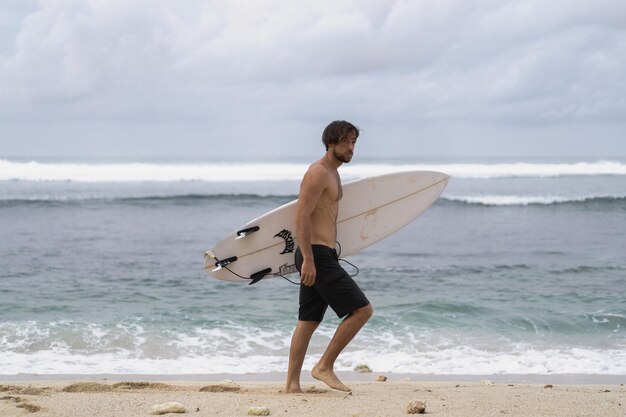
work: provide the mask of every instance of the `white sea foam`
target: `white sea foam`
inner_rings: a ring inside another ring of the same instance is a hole
[[[264,181],[300,179],[306,170],[306,166],[299,164],[228,163],[206,164],[162,164],[140,163],[96,164],[62,163],[18,162],[0,160],[0,180],[45,181],[104,182],[145,182],[149,181],[160,182],[195,181],[219,182],[230,181]]]
[[[415,350],[411,353],[405,350],[392,352],[375,352],[367,351],[347,352],[341,359],[343,368],[347,370],[355,363],[366,363],[375,371],[384,372],[472,375],[499,374],[615,374],[626,375],[626,353],[622,350],[608,350],[581,348],[539,349],[529,344],[518,346],[512,351],[491,350],[481,349],[471,346],[459,346],[436,350]]]
[[[263,181],[299,181],[307,168],[307,164],[297,163],[202,163],[191,164],[121,163],[53,163],[32,161],[28,162],[20,162],[0,159],[0,180],[98,182],[165,182],[188,181],[220,182]],[[478,179],[520,177],[551,177],[581,175],[587,176],[602,175],[626,175],[626,164],[615,161],[597,161],[593,162],[563,163],[531,163],[469,164],[458,163],[450,164],[423,164],[357,163],[342,167],[342,173],[345,180],[406,170],[430,170],[444,172],[455,178],[474,178]]]
[[[185,331],[163,330],[148,330],[141,325],[129,323],[106,327],[97,324],[60,321],[51,323],[29,322],[0,323],[0,350],[3,359],[0,363],[0,374],[33,373],[46,374],[69,373],[146,373],[177,374],[282,372],[286,371],[291,329],[277,328],[264,329],[232,323],[212,328],[195,328]],[[397,333],[390,330],[378,331],[367,329],[344,351],[337,364],[337,370],[347,371],[364,362],[376,372],[384,372],[470,375],[489,374],[605,374],[626,375],[626,350],[623,345],[613,343],[613,347],[552,345],[525,343],[473,341],[441,337],[427,330]],[[304,367],[309,370],[318,361],[335,329],[332,325],[323,324],[312,340]]]
[[[574,196],[544,195],[478,195],[472,196],[446,195],[441,198],[446,200],[462,202],[470,204],[476,204],[492,206],[507,206],[520,205],[524,206],[529,205],[547,205],[563,203],[568,203],[583,202],[602,199],[626,199],[626,195],[596,195]]]
[[[513,374],[601,374],[626,375],[626,354],[623,349],[608,350],[579,348],[537,349],[530,345],[519,347],[514,351],[485,350],[470,346],[460,346],[443,349],[419,350],[395,349],[382,352],[366,348],[361,343],[343,353],[336,366],[337,371],[351,371],[357,364],[365,363],[376,372],[387,372],[452,375]],[[121,349],[114,352],[89,353],[73,351],[62,345],[57,345],[48,349],[28,353],[8,351],[2,353],[3,359],[0,374],[35,373],[42,374],[83,373],[138,373],[185,374],[286,372],[288,353],[286,349],[276,350],[256,349],[256,353],[246,352],[208,352],[202,355],[189,353],[171,357],[148,356],[138,351]],[[307,355],[304,368],[311,369],[321,356],[320,352]]]

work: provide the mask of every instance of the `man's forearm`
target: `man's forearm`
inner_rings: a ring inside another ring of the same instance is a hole
[[[300,218],[300,217],[296,219],[296,237],[298,242],[298,246],[302,255],[304,260],[313,260],[313,255],[311,245],[311,224],[310,219],[306,218]]]

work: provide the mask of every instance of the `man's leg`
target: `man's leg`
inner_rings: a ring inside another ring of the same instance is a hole
[[[302,392],[300,385],[300,376],[306,352],[312,335],[320,323],[316,321],[305,321],[299,320],[292,336],[289,359],[288,371],[285,392],[288,393],[298,393]]]
[[[373,314],[373,309],[370,303],[367,305],[356,310],[342,321],[338,327],[326,350],[318,363],[313,369],[311,373],[314,378],[322,381],[332,388],[344,391],[350,391],[350,388],[345,385],[338,379],[333,370],[334,364],[338,356]]]

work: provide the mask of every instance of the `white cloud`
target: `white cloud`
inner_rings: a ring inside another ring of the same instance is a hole
[[[590,123],[623,123],[626,115],[626,25],[626,4],[619,1],[552,0],[496,1],[429,0],[365,1],[218,1],[189,0],[181,3],[164,0],[46,0],[14,26],[14,50],[3,49],[0,58],[0,119],[19,124],[41,119],[49,123],[191,123],[210,123],[218,131],[235,122],[249,120],[271,124],[292,120],[305,124],[346,114],[366,124],[392,122],[413,128],[422,124],[458,120],[503,125]],[[1,21],[14,14],[0,10]]]

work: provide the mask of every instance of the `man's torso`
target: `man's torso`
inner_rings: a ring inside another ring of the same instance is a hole
[[[333,248],[335,247],[336,237],[336,226],[338,210],[338,203],[342,196],[342,189],[339,175],[337,171],[327,167],[324,167],[326,186],[311,216],[312,227],[311,244],[321,244]]]

